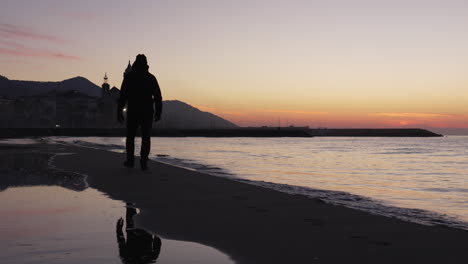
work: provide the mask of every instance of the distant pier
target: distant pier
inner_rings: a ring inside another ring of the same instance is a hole
[[[415,128],[411,129],[343,129],[323,128],[313,129],[297,127],[274,128],[272,127],[263,127],[259,128],[206,129],[153,129],[152,136],[157,137],[440,137],[443,136],[424,129]],[[85,136],[110,137],[120,137],[125,136],[125,128],[0,128],[0,138],[42,137],[51,136],[72,136],[76,137]]]

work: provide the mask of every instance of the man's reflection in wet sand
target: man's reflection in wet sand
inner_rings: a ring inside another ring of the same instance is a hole
[[[124,219],[120,218],[117,222],[116,230],[119,249],[119,254],[121,259],[124,264],[141,264],[154,263],[160,254],[161,246],[161,240],[157,235],[153,235],[142,229],[136,228],[134,226],[133,217],[137,212],[135,208],[131,206],[131,204],[127,203],[126,210],[126,238],[123,232]]]

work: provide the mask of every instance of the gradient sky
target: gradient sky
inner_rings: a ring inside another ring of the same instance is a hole
[[[240,125],[303,125],[327,127],[468,127],[468,1],[395,0],[391,1],[369,0],[291,0],[287,1],[263,0],[150,0],[146,1],[62,0],[1,0],[0,19],[0,74],[12,79],[47,81],[57,81],[82,75],[100,86],[104,72],[108,73],[110,84],[119,87],[129,59],[133,61],[137,53],[147,54],[151,70],[158,78],[165,100],[177,99],[219,115]]]

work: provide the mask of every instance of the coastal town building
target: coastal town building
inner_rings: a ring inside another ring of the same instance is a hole
[[[91,96],[75,90],[69,90],[61,91],[58,89],[43,93],[13,98],[4,97],[0,99],[0,127],[17,128],[115,128],[123,126],[115,120],[116,114],[117,100],[119,96],[119,89],[114,86],[111,89],[108,81],[108,77],[106,73],[103,80],[101,95],[100,97]],[[128,66],[124,73],[129,71]]]
[[[76,77],[59,82],[43,82],[12,80],[0,76],[0,128],[106,128],[123,128],[125,124],[119,123],[116,118],[117,106],[120,90],[110,84],[109,75],[105,72],[101,88],[83,77]],[[211,113],[202,111],[186,103],[176,100],[164,100],[163,105],[163,114],[160,121],[153,123],[153,129],[207,129],[236,128],[236,125],[222,118]],[[133,69],[129,61],[122,73],[124,77]]]
[[[107,127],[105,128],[114,127],[120,127],[120,125],[115,122],[116,113],[117,109],[117,101],[119,96],[120,90],[115,87],[110,88],[108,81],[107,72],[104,77],[104,81],[101,87],[102,89],[102,93],[101,98],[96,99],[97,104],[98,106],[98,110],[97,127]]]

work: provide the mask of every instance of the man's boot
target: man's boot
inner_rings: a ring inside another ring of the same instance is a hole
[[[127,157],[127,159],[124,163],[124,166],[128,168],[133,168],[134,166],[134,158],[131,158]]]
[[[140,159],[141,170],[142,169],[144,171],[148,170],[148,166],[147,163],[148,159]]]

